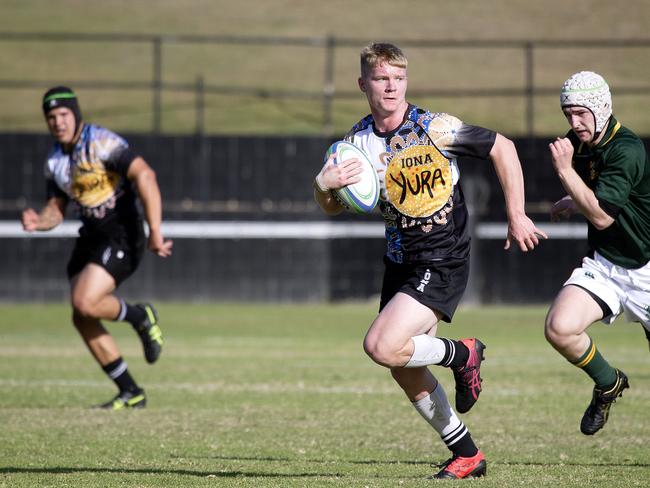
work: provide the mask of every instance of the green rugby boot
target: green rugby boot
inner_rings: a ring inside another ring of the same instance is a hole
[[[103,404],[97,405],[97,408],[108,410],[138,409],[146,407],[146,397],[143,389],[139,389],[134,391],[127,391],[121,392],[111,400]]]
[[[138,324],[133,325],[140,338],[143,346],[144,354],[146,361],[151,364],[157,361],[161,353],[163,342],[162,332],[158,324],[158,315],[153,305],[147,303],[135,305],[145,311],[145,317],[143,321]]]

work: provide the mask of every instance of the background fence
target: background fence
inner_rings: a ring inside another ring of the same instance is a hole
[[[128,93],[136,93],[140,104],[144,93],[148,99],[148,130],[155,135],[163,131],[165,113],[173,110],[164,106],[164,95],[181,97],[184,110],[193,112],[193,129],[180,129],[200,134],[211,132],[206,123],[206,112],[220,108],[207,100],[211,97],[244,97],[279,103],[308,102],[312,125],[321,135],[330,136],[340,131],[335,123],[335,101],[363,101],[355,82],[358,71],[358,51],[368,40],[336,37],[276,37],[71,33],[32,33],[0,32],[0,45],[6,56],[14,51],[20,60],[12,71],[26,75],[0,74],[0,90],[23,92],[27,89],[38,89],[39,94],[54,83],[50,72],[47,79],[35,77],[33,65],[47,61],[68,84],[80,90],[113,91],[128,99]],[[408,52],[412,66],[419,66],[420,75],[411,81],[409,95],[412,99],[433,99],[476,104],[497,102],[498,109],[489,104],[479,110],[506,113],[506,104],[516,104],[516,134],[529,137],[550,130],[545,111],[551,105],[554,120],[558,119],[557,96],[561,82],[579,67],[589,64],[595,70],[603,69],[614,90],[617,102],[629,97],[650,101],[647,63],[650,39],[520,40],[404,40],[394,41]],[[472,122],[489,126],[497,115],[474,116]],[[235,58],[242,73],[238,76],[230,76]],[[171,120],[167,132],[177,132],[180,128]],[[638,132],[650,133],[650,125],[644,125]],[[216,131],[229,132],[227,124]],[[11,118],[5,114],[5,124],[11,124]],[[241,59],[250,58],[248,67]],[[472,108],[460,109],[472,114]],[[349,119],[344,128],[356,120]]]
[[[383,232],[379,217],[344,215],[331,220],[321,214],[312,199],[311,182],[320,165],[325,148],[367,112],[367,104],[356,88],[359,50],[367,41],[337,37],[263,37],[0,32],[0,47],[11,69],[0,74],[0,93],[5,94],[0,123],[0,250],[6,263],[0,268],[0,300],[60,300],[68,295],[64,267],[76,228],[73,220],[59,232],[28,238],[19,228],[18,217],[23,207],[43,204],[42,164],[51,141],[44,131],[39,100],[45,88],[67,83],[80,93],[82,109],[87,118],[120,132],[156,169],[164,198],[165,233],[175,239],[175,256],[166,262],[148,255],[138,273],[125,284],[125,292],[152,298],[199,300],[319,301],[371,297],[379,291],[382,276]],[[502,192],[490,163],[461,160],[462,184],[473,215],[472,272],[466,302],[548,302],[586,250],[584,224],[578,219],[567,225],[552,226],[547,222],[550,205],[564,194],[551,168],[545,134],[563,133],[567,128],[557,106],[560,83],[589,60],[589,68],[605,73],[614,93],[614,112],[639,134],[650,134],[646,106],[650,106],[649,40],[501,40],[430,41],[395,40],[409,55],[409,99],[430,109],[450,112],[474,124],[489,126],[515,139],[523,164],[527,193],[527,213],[553,237],[532,254],[502,250],[505,230]]]
[[[311,183],[330,140],[321,137],[195,136],[127,135],[131,145],[155,167],[164,198],[165,234],[175,240],[174,257],[163,261],[148,253],[140,270],[123,286],[129,296],[183,300],[319,301],[370,298],[379,292],[383,270],[382,257],[385,247],[381,217],[346,214],[330,219],[324,216],[313,201]],[[527,151],[537,156],[524,162],[529,215],[553,237],[533,253],[523,253],[518,250],[502,251],[506,232],[502,192],[490,162],[461,159],[462,184],[473,218],[472,274],[464,302],[548,302],[586,250],[584,226],[580,221],[556,226],[548,224],[548,208],[563,194],[545,150],[546,140],[515,141],[521,151]],[[18,222],[20,210],[26,205],[41,206],[44,196],[42,162],[51,141],[47,135],[0,134],[0,177],[2,197],[0,209],[0,252],[5,259],[0,271],[0,300],[61,300],[67,296],[65,265],[78,225],[71,214],[63,231],[26,236]]]

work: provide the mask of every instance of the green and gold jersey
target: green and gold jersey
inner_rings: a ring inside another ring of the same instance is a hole
[[[630,269],[642,267],[650,261],[650,162],[643,143],[634,133],[612,117],[601,141],[594,147],[581,143],[571,130],[568,135],[574,147],[573,166],[582,179],[594,192],[604,210],[615,219],[614,224],[603,230],[599,230],[588,221],[588,240],[591,248],[615,264]]]

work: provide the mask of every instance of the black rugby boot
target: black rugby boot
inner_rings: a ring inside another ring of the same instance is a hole
[[[594,386],[592,401],[585,412],[582,419],[580,427],[582,433],[586,435],[592,435],[603,428],[608,419],[610,407],[615,402],[618,397],[621,397],[624,389],[629,388],[629,384],[627,376],[621,371],[616,369],[617,380],[612,387],[606,390]]]

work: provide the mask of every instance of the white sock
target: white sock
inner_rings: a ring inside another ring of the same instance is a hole
[[[120,311],[115,321],[123,321],[126,315],[127,309],[126,303],[123,298],[118,298],[118,299],[120,303]]]
[[[410,338],[414,344],[414,350],[413,354],[408,362],[404,367],[409,368],[413,368],[436,364],[440,364],[445,354],[445,345],[444,341],[435,337],[424,334]]]
[[[470,433],[464,424],[458,417],[455,412],[451,407],[442,386],[439,382],[434,391],[424,398],[413,403],[414,407],[431,426],[435,429],[447,446],[448,448]]]

